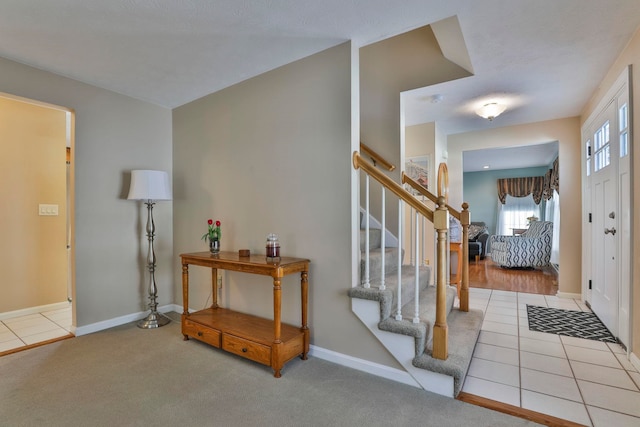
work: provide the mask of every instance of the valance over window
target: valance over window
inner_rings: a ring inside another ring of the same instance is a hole
[[[501,203],[505,204],[507,195],[514,197],[527,197],[530,193],[533,197],[535,204],[539,204],[542,198],[544,187],[544,176],[538,176],[534,177],[512,178],[497,179],[498,197]]]
[[[505,204],[507,195],[514,197],[525,197],[532,194],[535,204],[539,204],[542,199],[548,200],[552,198],[554,190],[559,193],[559,159],[555,158],[552,169],[549,169],[545,176],[497,179],[498,197],[501,203]]]

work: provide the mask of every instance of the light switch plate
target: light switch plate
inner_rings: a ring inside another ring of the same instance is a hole
[[[57,216],[58,214],[58,205],[56,204],[39,204],[39,215],[42,216]]]

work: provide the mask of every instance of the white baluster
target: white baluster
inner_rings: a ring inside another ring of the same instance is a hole
[[[403,216],[402,201],[403,200],[399,199],[398,204],[398,261],[397,278],[398,282],[397,295],[397,313],[394,320],[402,320],[401,308],[402,304],[401,305],[402,271],[402,226]]]
[[[426,221],[424,216],[421,216],[421,226],[422,232],[420,236],[421,246],[421,252],[422,256],[420,258],[420,264],[421,266],[425,266],[425,257],[426,249],[425,251],[426,238],[425,240]],[[424,198],[423,196],[423,200],[424,202]]]
[[[365,199],[366,197],[365,206],[365,265],[365,269],[363,281],[363,286],[366,288],[370,288],[370,266],[369,239],[370,228],[369,213],[370,204],[369,199],[369,186],[370,178],[367,173],[365,180]]]
[[[413,324],[419,323],[420,320],[419,315],[419,273],[420,263],[416,261],[415,266],[415,288],[414,299],[415,303],[414,310],[414,316],[412,320]],[[416,211],[415,219],[416,221],[415,247],[416,259],[419,259],[419,247],[420,239],[418,238],[419,232],[419,218],[420,214]]]
[[[385,275],[386,253],[386,231],[385,214],[386,210],[385,199],[385,188],[386,187],[382,186],[381,203],[382,207],[381,220],[381,252],[382,256],[381,273],[381,283],[379,289],[382,290],[386,289],[385,282]]]
[[[413,215],[414,209],[412,206],[410,209],[410,227],[409,236],[410,238],[408,244],[409,242],[410,258],[409,256],[410,261],[410,265],[415,265],[415,262],[414,245],[412,244],[414,232],[414,217]]]

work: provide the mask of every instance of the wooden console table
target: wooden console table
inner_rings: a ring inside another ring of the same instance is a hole
[[[182,333],[186,341],[191,337],[232,353],[271,367],[276,378],[281,377],[281,369],[285,363],[299,355],[306,361],[309,350],[310,335],[307,323],[309,259],[282,257],[278,262],[261,255],[253,255],[249,257],[240,257],[237,252],[221,252],[215,255],[205,252],[180,254],[182,262],[183,311],[182,318]],[[273,278],[273,320],[266,319],[220,307],[217,301],[217,269],[269,276]],[[285,275],[301,272],[301,301],[302,323],[301,328],[281,323],[281,280]],[[212,268],[212,304],[211,308],[189,313],[189,264]]]

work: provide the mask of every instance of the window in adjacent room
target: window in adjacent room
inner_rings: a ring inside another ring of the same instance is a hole
[[[536,205],[531,194],[525,197],[515,197],[508,195],[506,197],[506,202],[504,205],[498,202],[498,235],[509,235],[513,234],[513,229],[524,229],[528,228],[529,222],[528,218],[532,217],[541,218],[540,206]]]

